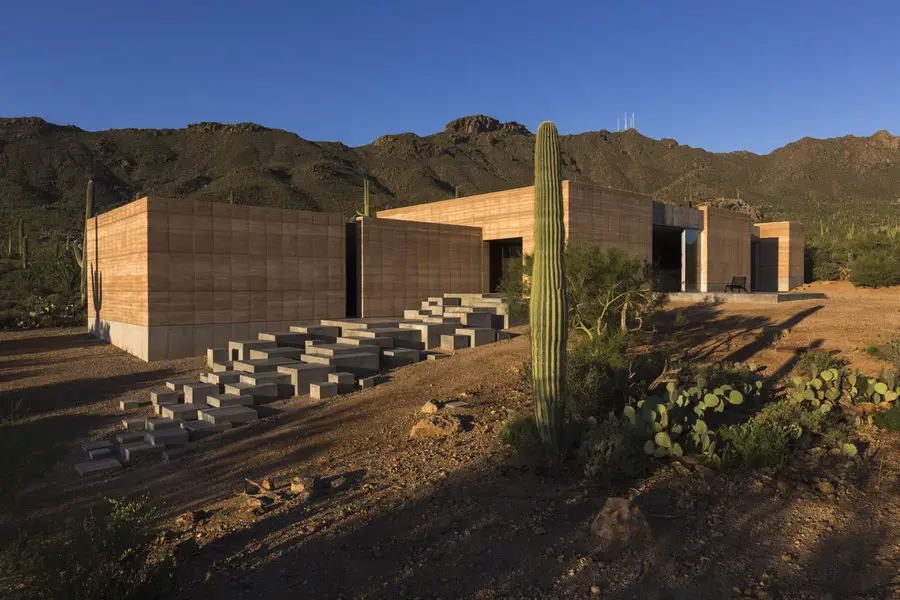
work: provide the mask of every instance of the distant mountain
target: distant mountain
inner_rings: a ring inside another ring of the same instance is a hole
[[[99,210],[105,210],[145,193],[223,202],[232,191],[238,203],[338,212],[351,216],[361,206],[363,175],[372,179],[374,207],[386,208],[451,198],[457,185],[462,196],[531,184],[533,176],[533,134],[522,125],[479,115],[454,120],[438,133],[422,137],[409,133],[385,135],[366,145],[352,148],[337,142],[311,142],[293,133],[252,124],[199,123],[183,129],[128,129],[87,132],[76,127],[51,124],[39,118],[0,118],[0,227],[9,228],[21,217],[28,221],[30,231],[76,231],[81,228],[85,182],[94,176]],[[872,225],[900,212],[900,139],[883,130],[869,137],[848,136],[822,140],[804,138],[763,156],[747,152],[714,153],[682,145],[671,139],[652,140],[635,130],[618,132],[599,131],[561,137],[563,177],[649,193],[661,200],[685,204],[690,192],[699,200],[739,196],[770,220],[791,218],[813,222],[840,212]]]

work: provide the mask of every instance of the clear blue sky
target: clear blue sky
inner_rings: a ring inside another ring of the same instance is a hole
[[[0,116],[31,115],[92,130],[116,127],[180,127],[198,121],[251,121],[296,132],[307,139],[363,144],[384,133],[433,133],[458,116],[480,113],[523,123],[533,130],[541,120],[554,120],[563,133],[615,128],[617,115],[634,110],[638,129],[653,138],[668,137],[716,151],[746,149],[763,153],[803,136],[868,135],[881,128],[900,134],[900,64],[896,42],[900,7],[896,2],[677,0],[610,2],[600,0],[562,1],[296,0],[292,2],[179,0],[84,0],[78,1],[0,0]]]

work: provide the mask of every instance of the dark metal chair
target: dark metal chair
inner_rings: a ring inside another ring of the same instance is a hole
[[[730,291],[735,292],[741,291],[749,293],[746,287],[747,280],[747,276],[741,276],[739,277],[733,277],[731,283],[725,286],[725,290],[726,292]]]

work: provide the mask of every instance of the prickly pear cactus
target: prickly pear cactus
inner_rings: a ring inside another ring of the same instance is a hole
[[[544,122],[539,127],[536,137],[535,160],[534,257],[530,312],[532,347],[532,372],[534,412],[539,433],[544,445],[558,449],[563,422],[565,353],[567,336],[567,313],[565,284],[563,204],[558,133],[553,122]]]

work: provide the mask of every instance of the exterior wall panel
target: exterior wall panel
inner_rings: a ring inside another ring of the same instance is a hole
[[[700,290],[704,292],[721,291],[737,276],[747,276],[747,290],[751,289],[751,263],[750,252],[751,224],[748,215],[732,211],[703,206],[699,208],[704,213],[704,229],[700,237],[701,257]]]
[[[568,241],[592,243],[603,247],[612,246],[618,247],[634,256],[648,261],[652,261],[653,213],[653,202],[650,196],[585,183],[568,182],[566,198],[568,209],[564,215]]]
[[[762,242],[773,239],[777,241],[778,252],[776,264],[769,266],[775,271],[774,275],[777,279],[777,291],[786,292],[803,284],[804,280],[803,251],[805,242],[804,229],[801,224],[790,222],[757,223],[755,227]]]

